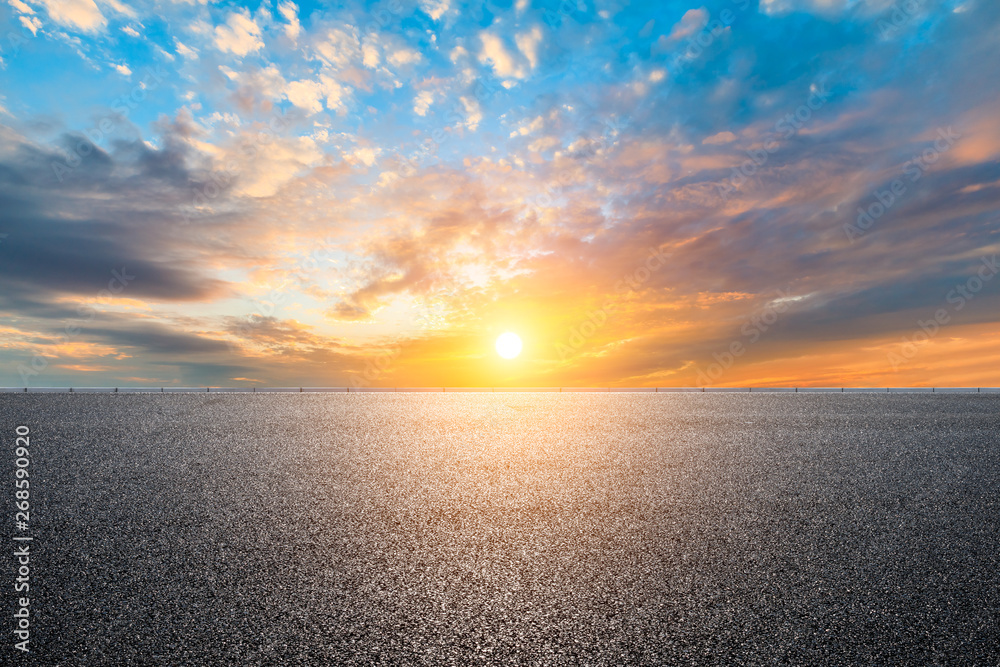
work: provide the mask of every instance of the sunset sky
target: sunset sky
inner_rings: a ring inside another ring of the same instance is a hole
[[[7,0],[0,10],[0,381],[1,386],[767,386],[1000,386],[1000,95],[1000,3],[990,0],[754,0],[637,2],[505,0],[474,5],[435,0],[335,4],[88,0]],[[493,343],[506,330],[520,334],[524,351],[509,361],[498,356]]]

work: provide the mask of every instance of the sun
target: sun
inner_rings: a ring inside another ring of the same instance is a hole
[[[522,342],[517,334],[510,332],[505,332],[498,337],[496,341],[496,349],[499,355],[506,359],[512,359],[518,356],[522,349]]]

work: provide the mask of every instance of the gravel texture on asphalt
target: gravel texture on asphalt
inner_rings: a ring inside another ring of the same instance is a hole
[[[685,394],[493,394],[0,395],[7,522],[12,525],[15,426],[32,428],[31,660],[34,664],[290,665],[356,664],[999,665],[1000,654],[1000,396],[955,395]],[[21,660],[12,647],[13,557],[6,556],[4,659]]]

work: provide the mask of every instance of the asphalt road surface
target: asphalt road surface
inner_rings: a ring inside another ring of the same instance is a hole
[[[306,665],[343,664],[1000,665],[1000,395],[540,394],[0,394],[5,520],[3,664]],[[14,650],[14,535],[30,535],[30,655]],[[31,528],[14,529],[15,427],[30,427]]]

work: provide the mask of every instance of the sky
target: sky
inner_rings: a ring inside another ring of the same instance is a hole
[[[705,1],[520,0],[465,4],[442,0],[337,3],[77,0],[6,0],[0,14],[0,386],[1000,386],[1000,75],[1000,4],[989,0],[739,0]],[[499,357],[493,341],[508,330],[521,336],[524,351],[513,360]]]

